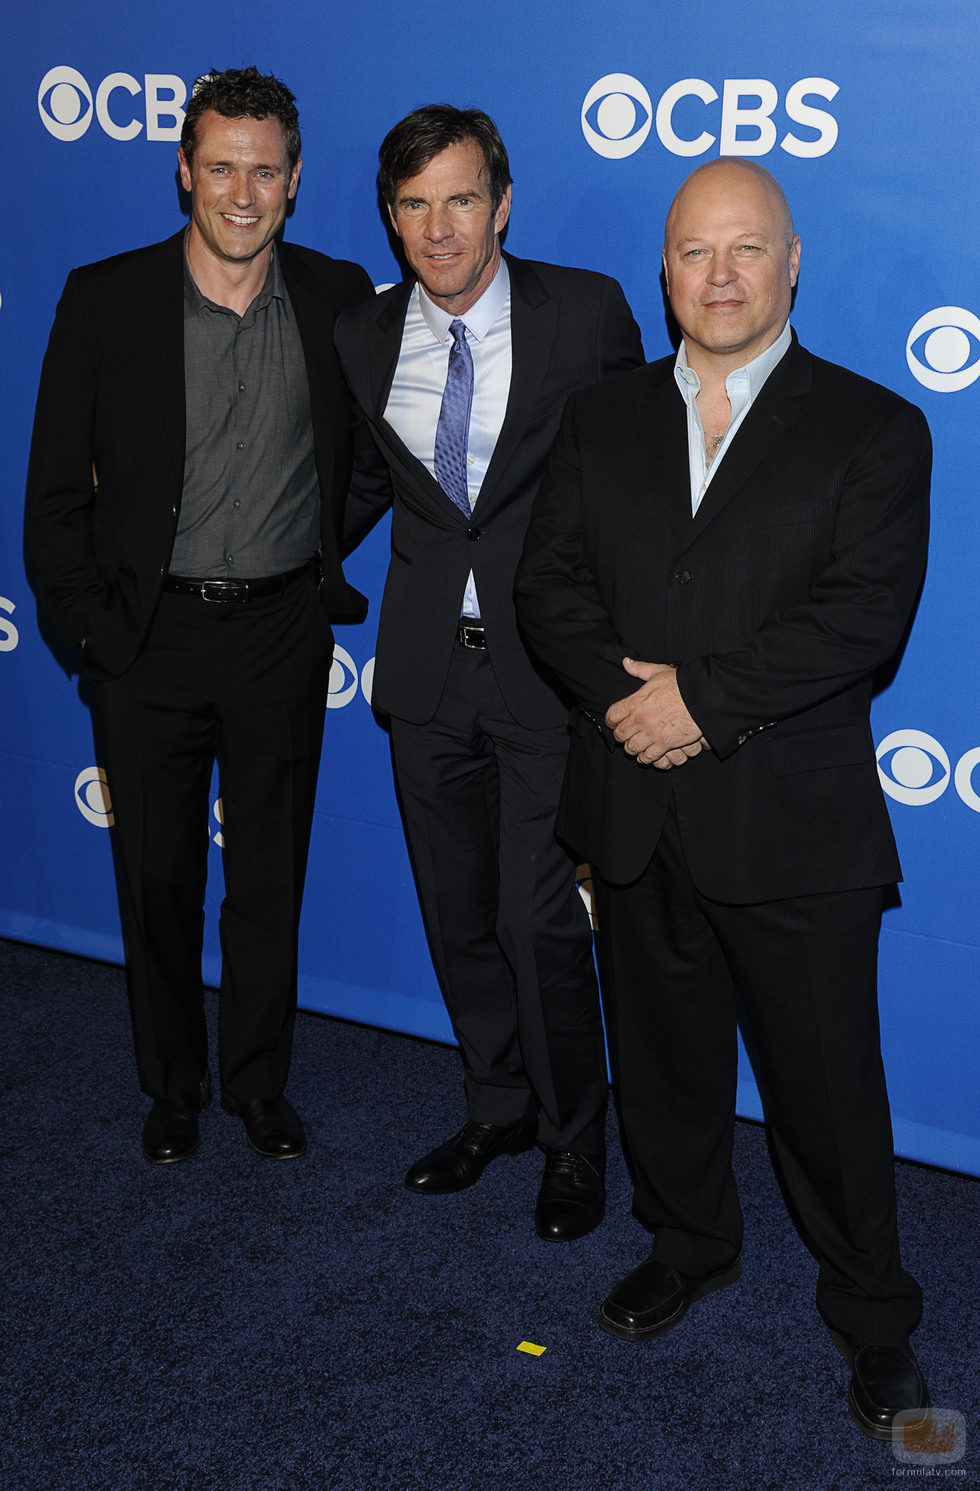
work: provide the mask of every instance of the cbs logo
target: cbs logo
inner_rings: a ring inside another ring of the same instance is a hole
[[[343,647],[335,644],[332,664],[329,678],[327,709],[341,709],[351,703],[360,688],[369,705],[371,701],[375,658],[371,657],[360,672],[353,658]]]
[[[941,744],[931,735],[915,729],[901,729],[891,733],[881,741],[876,752],[879,776],[883,789],[891,798],[908,806],[923,806],[936,801],[946,790],[952,778],[955,790],[966,806],[980,814],[980,794],[973,784],[973,776],[980,762],[980,747],[975,747],[965,753],[953,768],[947,753]]]
[[[86,821],[97,827],[109,828],[115,823],[105,770],[97,765],[82,769],[75,780],[74,791],[76,806]]]
[[[0,652],[12,652],[19,644],[19,632],[16,626],[12,621],[7,619],[16,608],[14,603],[5,597],[0,596]]]
[[[799,158],[813,158],[827,154],[838,140],[838,123],[830,113],[807,102],[814,97],[832,102],[840,87],[827,78],[810,77],[799,80],[788,89],[783,106],[788,120],[814,132],[815,138],[802,138],[789,131],[780,139],[772,117],[780,100],[775,84],[765,79],[727,79],[723,84],[718,135],[701,128],[700,108],[689,103],[693,98],[701,105],[712,105],[720,99],[717,90],[703,79],[686,78],[667,87],[655,109],[649,93],[641,82],[628,74],[614,73],[599,79],[586,94],[581,111],[581,128],[590,147],[605,158],[623,159],[642,147],[654,123],[662,145],[676,156],[701,156],[717,142],[720,156],[766,156],[776,146]]]
[[[950,393],[964,390],[980,377],[980,318],[962,307],[947,306],[934,309],[919,318],[910,331],[906,345],[906,356],[909,368],[915,378],[926,388],[939,393]],[[920,351],[913,350],[917,341],[922,343]]]
[[[187,87],[181,78],[167,74],[145,74],[142,84],[128,73],[114,72],[100,82],[94,96],[85,77],[73,67],[57,66],[46,73],[39,87],[37,101],[41,120],[50,134],[60,141],[75,141],[85,134],[94,116],[105,133],[118,141],[133,140],[145,126],[132,105],[120,107],[112,96],[122,93],[135,97],[145,94],[145,123],[147,138],[154,141],[178,141],[184,117],[183,106],[187,99]],[[116,115],[127,115],[125,122],[118,122],[110,111],[110,99]]]

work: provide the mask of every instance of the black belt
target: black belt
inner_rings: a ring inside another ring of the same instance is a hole
[[[478,621],[474,622],[462,619],[457,626],[456,639],[459,644],[467,648],[485,650],[487,646],[485,629],[482,623]]]
[[[245,580],[228,579],[224,578],[198,579],[167,574],[164,578],[163,585],[164,590],[181,595],[192,595],[209,602],[224,603],[246,603],[258,598],[281,593],[289,583],[309,573],[314,561],[310,561],[300,567],[276,576]]]

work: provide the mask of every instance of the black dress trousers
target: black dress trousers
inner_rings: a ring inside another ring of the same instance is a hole
[[[221,1089],[234,1101],[279,1096],[287,1080],[296,1003],[297,939],[332,652],[332,633],[310,576],[288,581],[282,593],[245,602],[221,603],[164,592],[144,650],[126,675],[95,684],[94,708],[97,742],[106,769],[114,819],[114,842],[138,1068],[142,1088],[151,1097],[193,1097],[208,1063],[201,966],[205,887],[211,827],[209,792],[214,762],[219,763],[225,892],[219,917],[222,958],[218,1042]]]

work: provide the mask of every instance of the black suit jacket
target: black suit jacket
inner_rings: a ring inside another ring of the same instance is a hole
[[[123,674],[133,662],[150,626],[174,541],[182,496],[185,432],[183,353],[183,231],[165,241],[72,271],[59,304],[42,370],[28,477],[26,539],[37,568],[42,602],[64,638],[73,645],[85,638],[84,667],[95,678]],[[333,349],[333,327],[338,312],[374,293],[368,277],[359,267],[286,242],[277,245],[281,268],[295,314],[307,365],[316,462],[321,494],[321,547],[324,603],[333,614],[364,614],[364,600],[345,583],[340,565],[337,538],[350,471],[352,405]]]
[[[566,398],[575,389],[643,362],[640,335],[618,283],[600,274],[507,257],[511,285],[512,377],[504,421],[473,515],[467,520],[383,417],[400,351],[405,317],[414,282],[403,283],[346,313],[337,324],[337,343],[345,373],[364,417],[345,525],[345,552],[353,548],[394,501],[390,561],[380,619],[372,702],[382,711],[418,724],[432,719],[442,696],[467,576],[472,569],[496,678],[512,715],[531,729],[561,723],[567,711],[528,656],[517,629],[511,588],[531,507]]]
[[[899,648],[925,566],[931,445],[922,412],[885,389],[805,352],[794,339],[735,435],[694,519],[691,514],[685,406],[674,380],[672,356],[570,400],[532,518],[517,582],[518,613],[534,650],[574,695],[573,740],[559,821],[561,835],[613,882],[628,883],[641,874],[652,854],[672,795],[693,880],[704,895],[737,904],[889,883],[901,873],[877,772],[869,720],[873,673]],[[641,686],[622,670],[622,657],[677,664],[680,693],[713,749],[666,773],[639,765],[616,746],[602,721],[608,705]]]

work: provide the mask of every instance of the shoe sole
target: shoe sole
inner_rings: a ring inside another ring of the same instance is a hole
[[[603,1314],[603,1306],[599,1307],[597,1314],[598,1323],[603,1330],[619,1339],[631,1342],[639,1342],[667,1333],[679,1323],[692,1305],[708,1295],[737,1281],[741,1275],[741,1263],[738,1261],[728,1269],[709,1276],[703,1280],[672,1316],[656,1325],[647,1327],[624,1327]]]
[[[158,1166],[179,1163],[192,1157],[200,1147],[200,1137],[192,1148],[179,1155],[162,1157],[153,1157],[143,1150],[143,1156],[147,1163]]]
[[[305,1143],[302,1148],[285,1154],[265,1151],[257,1147],[246,1133],[246,1138],[248,1146],[259,1158],[271,1160],[288,1160],[302,1157],[308,1151]]]

